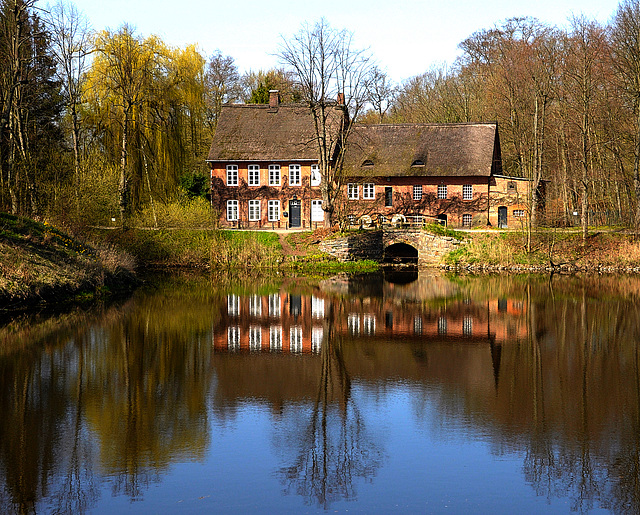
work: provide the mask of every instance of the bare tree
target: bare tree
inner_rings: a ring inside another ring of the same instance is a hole
[[[378,122],[383,123],[385,115],[391,106],[396,93],[396,88],[391,82],[387,74],[376,66],[373,66],[366,82],[366,89],[369,101],[378,116]]]
[[[207,112],[206,121],[207,125],[213,134],[215,130],[222,106],[225,103],[233,102],[241,97],[242,91],[240,76],[232,56],[223,56],[219,50],[210,57],[205,74],[205,99]]]
[[[78,109],[82,101],[82,90],[88,65],[87,59],[92,47],[92,35],[89,23],[85,15],[78,11],[74,4],[67,4],[60,2],[51,9],[47,20],[51,36],[51,46],[57,66],[57,77],[61,85],[65,104],[71,119],[74,156],[74,181],[76,201],[76,211],[79,212],[80,176],[80,126],[78,114]]]
[[[640,0],[623,0],[619,6],[611,27],[611,37],[613,45],[613,63],[617,73],[623,95],[625,96],[631,107],[634,117],[634,132],[633,136],[634,148],[633,180],[636,200],[635,227],[640,227]]]
[[[342,186],[345,153],[349,137],[353,131],[355,120],[367,102],[367,80],[373,63],[369,51],[353,49],[353,35],[347,31],[332,28],[324,18],[312,26],[305,24],[297,34],[289,39],[284,39],[279,56],[281,61],[293,72],[304,99],[311,111],[313,117],[321,178],[321,187],[325,227],[333,225],[334,204]]]

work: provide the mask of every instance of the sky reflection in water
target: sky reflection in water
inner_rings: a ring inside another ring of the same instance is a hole
[[[421,273],[414,281],[387,282],[380,275],[324,280],[293,279],[219,285],[207,278],[164,278],[123,304],[88,313],[77,312],[13,322],[0,328],[3,350],[0,354],[0,504],[5,512],[184,512],[222,511],[226,513],[323,511],[390,512],[558,512],[599,510],[637,513],[640,466],[640,353],[639,280],[635,278],[449,278]]]

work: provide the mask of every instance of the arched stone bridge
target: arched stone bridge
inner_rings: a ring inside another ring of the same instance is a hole
[[[431,266],[440,264],[445,256],[459,246],[462,243],[454,238],[435,235],[418,228],[383,228],[383,229],[361,232],[326,241],[320,243],[320,250],[328,253],[343,261],[354,261],[364,259],[383,261],[386,256],[395,255],[398,250],[404,255],[407,250],[417,256],[418,266]]]

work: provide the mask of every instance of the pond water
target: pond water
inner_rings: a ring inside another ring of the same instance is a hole
[[[423,272],[412,274],[379,274],[321,279],[273,277],[261,280],[182,276],[154,277],[131,298],[114,305],[0,321],[0,510],[4,513],[204,513],[422,512],[427,513],[640,512],[640,277],[453,277]]]

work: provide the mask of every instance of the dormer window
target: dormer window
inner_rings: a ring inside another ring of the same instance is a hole
[[[411,166],[414,167],[424,167],[425,165],[425,163],[421,160],[415,160],[412,164]]]
[[[371,160],[366,160],[362,163],[362,167],[373,167],[374,165],[373,161]]]

